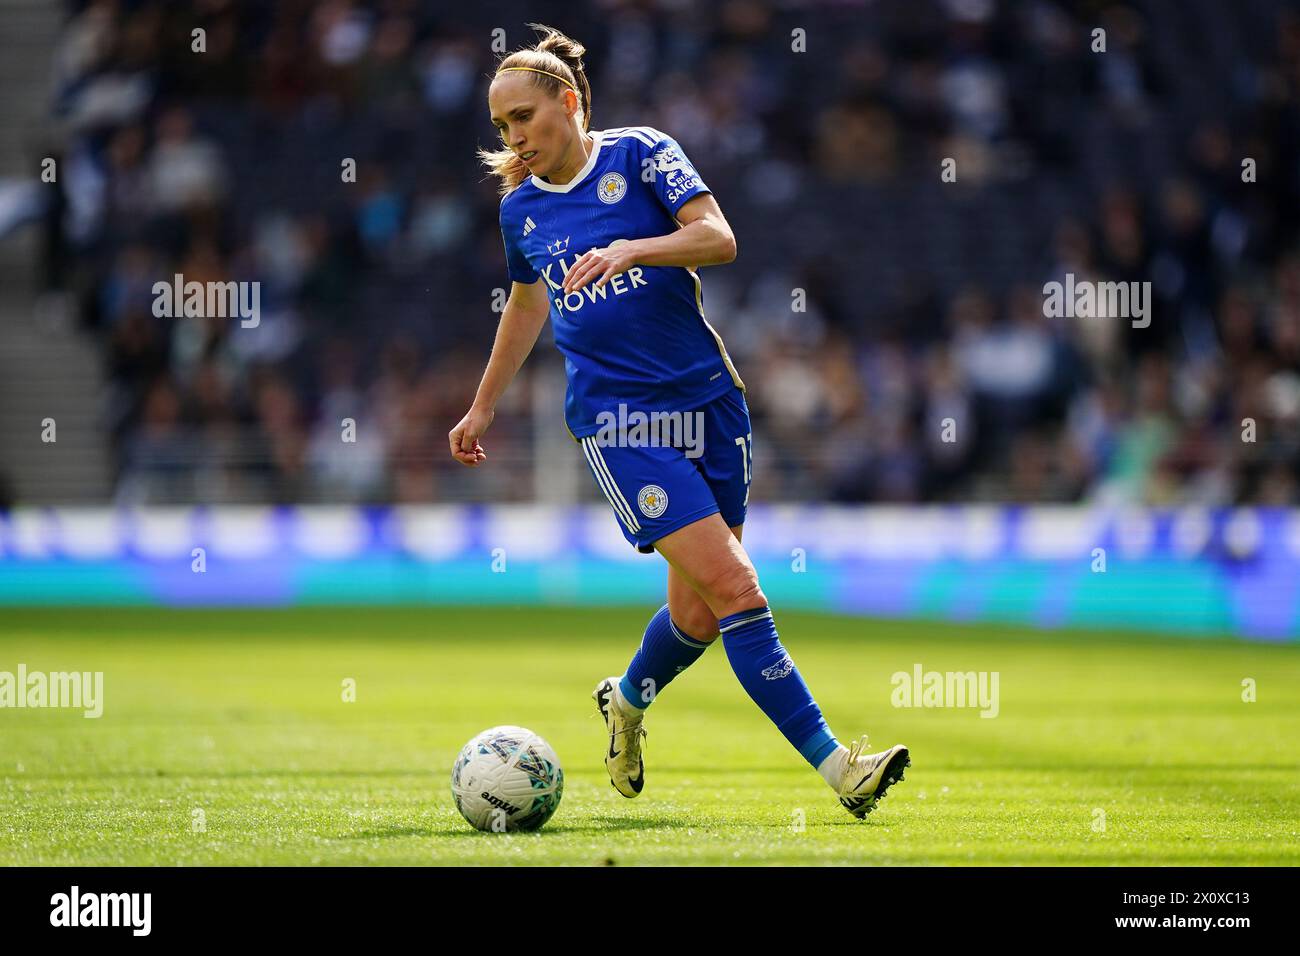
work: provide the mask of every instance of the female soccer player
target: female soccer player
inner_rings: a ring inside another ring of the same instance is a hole
[[[752,436],[744,386],[719,336],[704,317],[698,267],[734,261],[737,242],[715,199],[672,136],[646,126],[590,131],[591,93],[581,60],[585,47],[555,30],[532,23],[544,36],[534,47],[509,54],[499,63],[488,93],[490,116],[505,146],[497,151],[480,150],[480,157],[501,182],[500,222],[512,286],[488,363],[471,409],[449,434],[451,454],[468,467],[488,459],[479,440],[493,420],[495,405],[532,349],[548,316],[567,369],[566,423],[629,542],[645,554],[657,550],[668,562],[667,603],[652,617],[624,675],[601,680],[593,693],[610,735],[605,761],[613,785],[624,797],[636,797],[645,785],[642,747],[644,713],[659,693],[721,634],[726,655],[743,688],[856,817],[864,817],[910,763],[904,746],[864,754],[865,738],[845,748],[833,736],[799,671],[779,640],[771,610],[741,541],[752,468]]]

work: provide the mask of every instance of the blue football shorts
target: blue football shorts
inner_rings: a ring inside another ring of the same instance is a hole
[[[718,512],[730,528],[744,523],[752,468],[752,427],[743,391],[736,386],[715,400],[682,414],[680,424],[646,429],[639,435],[632,414],[626,415],[618,427],[580,439],[584,456],[602,494],[612,507],[623,535],[642,553],[653,553],[655,541],[697,520]]]

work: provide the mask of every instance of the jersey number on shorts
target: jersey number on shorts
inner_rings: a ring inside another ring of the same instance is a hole
[[[743,506],[747,508],[748,504],[750,479],[752,468],[752,432],[746,435],[735,438],[734,442],[741,450],[743,473],[746,490]]]
[[[740,447],[742,456],[742,461],[744,480],[747,486],[750,482],[750,475],[752,467],[752,432],[744,436],[738,437],[734,439],[734,444]]]

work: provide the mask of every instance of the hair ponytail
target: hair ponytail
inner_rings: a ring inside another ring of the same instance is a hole
[[[564,63],[573,79],[579,97],[579,106],[582,111],[582,127],[584,131],[590,130],[591,114],[591,93],[582,58],[586,52],[584,45],[559,31],[541,24],[529,24],[533,29],[546,31],[546,35],[533,49],[540,52],[550,53]],[[560,84],[552,79],[551,84],[555,87],[554,92],[559,93]],[[528,65],[502,62],[498,67],[512,65]]]

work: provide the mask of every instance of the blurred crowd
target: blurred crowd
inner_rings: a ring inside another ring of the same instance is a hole
[[[505,271],[495,187],[473,155],[494,141],[485,94],[496,56],[534,41],[526,21],[544,20],[587,44],[595,129],[646,124],[674,134],[714,192],[739,238],[736,263],[702,270],[706,310],[745,379],[756,432],[754,500],[915,501],[1143,501],[1158,504],[1300,503],[1300,10],[1286,2],[1055,3],[1050,0],[892,0],[789,5],[759,0],[587,0],[555,6],[502,2],[483,10],[402,0],[73,2],[54,68],[64,170],[46,282],[76,293],[85,327],[102,341],[113,388],[106,410],[122,500],[407,501],[532,499],[546,490],[520,477],[562,420],[553,382],[563,368],[546,332],[484,437],[494,468],[464,469],[448,456],[445,435],[467,409],[490,350]],[[261,323],[154,317],[152,286],[179,273],[188,281],[260,281]],[[1152,283],[1150,326],[1112,317],[1046,318],[1043,285],[1065,278]]]

